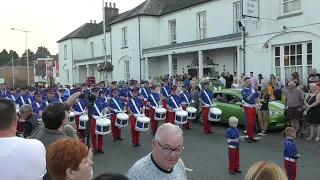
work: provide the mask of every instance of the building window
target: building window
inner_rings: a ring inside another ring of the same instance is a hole
[[[309,76],[311,74],[312,66],[312,43],[308,43],[307,46],[307,75]]]
[[[95,69],[91,69],[91,77],[95,77]]]
[[[176,43],[176,20],[173,20],[169,21],[169,43],[173,44]]]
[[[278,80],[282,79],[281,78],[281,74],[280,59],[280,47],[275,47],[274,51],[275,55],[274,61],[275,73],[276,71],[275,76],[277,79]]]
[[[236,33],[241,32],[241,29],[239,27],[239,22],[242,18],[242,8],[240,0],[239,2],[236,2],[232,5],[234,5],[233,10],[234,8],[233,14],[234,12],[234,32]]]
[[[197,27],[198,39],[203,39],[207,38],[207,31],[206,27],[207,29],[206,23],[207,25],[206,20],[207,22],[206,16],[206,12],[200,12],[202,13],[197,13]]]
[[[122,47],[128,47],[128,43],[127,40],[128,42],[127,37],[127,27],[123,28],[122,29]]]
[[[102,39],[102,55],[105,55],[106,53],[106,45],[104,39]]]
[[[284,46],[284,56],[283,61],[284,59],[284,65],[285,77],[286,81],[290,80],[292,72],[298,72],[301,78],[303,79],[302,68],[302,44],[294,44],[292,45],[288,45]]]
[[[90,54],[91,58],[94,58],[94,43],[92,42],[90,42]]]
[[[283,12],[284,14],[289,13],[295,12],[301,10],[301,0],[282,0],[283,8]]]
[[[69,70],[67,70],[69,69],[65,70],[66,82],[66,84],[70,84],[69,79]]]
[[[172,66],[173,74],[175,77],[178,73],[177,68],[177,58],[173,58],[172,61]]]
[[[68,59],[67,58],[67,45],[64,45],[64,60]]]
[[[124,77],[125,75],[125,79],[127,82],[130,81],[130,62],[128,61],[124,61],[124,66],[125,70],[124,73],[125,71]]]

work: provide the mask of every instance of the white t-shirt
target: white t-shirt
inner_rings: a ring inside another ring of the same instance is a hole
[[[46,150],[44,146],[40,141],[33,139],[25,139],[18,137],[9,137],[7,138],[0,138],[0,179],[7,180],[42,180],[44,175],[46,174]]]
[[[173,169],[172,172],[164,172],[159,169],[152,160],[151,155],[151,153],[137,161],[129,170],[126,175],[127,178],[131,180],[187,180],[187,178],[184,164],[182,160],[180,158],[179,160]]]

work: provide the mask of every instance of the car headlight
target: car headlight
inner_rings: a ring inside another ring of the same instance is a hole
[[[277,115],[278,115],[280,114],[276,111],[270,110],[269,113],[270,116]]]

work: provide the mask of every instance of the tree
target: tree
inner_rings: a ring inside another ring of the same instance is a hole
[[[39,46],[41,47],[38,47],[37,53],[40,52],[47,53],[45,54],[51,55],[50,51],[44,46]]]
[[[29,49],[28,49],[29,67],[31,64],[31,66],[33,65],[33,61],[36,60],[36,56],[35,56],[34,52]],[[27,60],[26,56],[27,58],[26,52],[26,50],[22,55],[22,65],[25,66],[27,65]]]
[[[6,49],[2,49],[4,50],[0,53],[0,66],[2,66],[7,64],[12,60],[12,56],[14,60],[18,59],[19,57],[19,56],[15,51],[11,50],[10,50],[8,54],[8,51]]]

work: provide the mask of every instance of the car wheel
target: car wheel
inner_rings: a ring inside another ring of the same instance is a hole
[[[257,118],[255,125],[255,131],[256,133],[261,132],[261,126],[259,121]]]

